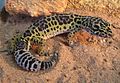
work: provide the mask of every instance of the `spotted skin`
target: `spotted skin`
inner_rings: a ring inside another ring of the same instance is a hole
[[[82,16],[74,14],[53,14],[49,16],[42,16],[31,25],[28,28],[22,35],[18,36],[15,37],[12,41],[10,52],[14,53],[16,62],[20,66],[24,69],[28,70],[33,71],[43,70],[51,68],[53,65],[53,64],[57,63],[58,57],[58,53],[56,52],[53,53],[49,61],[40,61],[33,56],[29,51],[30,49],[31,43],[35,43],[40,45],[41,51],[40,49],[39,54],[43,54],[45,56],[46,53],[41,53],[43,52],[42,48],[45,44],[46,39],[53,37],[60,34],[67,33],[68,33],[68,44],[70,45],[72,41],[70,39],[74,34],[82,29],[83,29],[92,34],[95,35],[102,37],[110,37],[112,36],[112,32],[110,28],[111,24],[99,17],[86,16]],[[47,55],[49,55],[48,53]]]

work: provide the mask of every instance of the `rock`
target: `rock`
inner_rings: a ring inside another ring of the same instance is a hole
[[[64,11],[67,5],[67,0],[61,0],[63,1],[59,0],[30,0],[32,1],[26,0],[6,0],[6,6],[5,4],[6,11],[7,11],[11,14],[15,14],[19,13],[23,14],[27,14],[31,16],[37,16],[43,14],[50,14],[52,12],[56,12],[60,13]]]
[[[77,11],[78,9],[79,12],[78,13],[85,15],[91,15],[90,11],[91,12],[93,13],[96,14],[97,17],[98,13],[102,16],[104,13],[106,16],[106,13],[108,17],[109,15],[108,19],[111,15],[111,17],[115,17],[120,18],[120,0],[69,0],[68,4],[70,5],[68,5],[68,9],[65,10],[67,10],[70,12],[74,12],[71,10],[76,10]],[[80,10],[82,11],[80,13],[79,9]],[[71,8],[73,9],[68,10],[70,9],[69,8]],[[88,12],[89,10],[89,14]]]

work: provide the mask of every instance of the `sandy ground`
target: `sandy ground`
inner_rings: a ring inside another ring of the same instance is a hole
[[[109,16],[109,13],[102,13],[87,11],[80,10],[66,9],[66,12],[74,12],[78,14],[85,15],[98,16],[103,18],[112,23],[116,26],[111,28],[113,32],[113,37],[111,38],[106,39],[94,36],[92,36],[86,32],[85,31],[77,33],[74,38],[78,41],[79,41],[78,45],[77,45],[72,48],[70,47],[65,44],[65,39],[67,39],[63,36],[58,36],[47,41],[49,48],[51,48],[54,44],[59,48],[57,48],[60,54],[59,59],[59,61],[56,66],[52,69],[44,72],[43,71],[35,72],[37,73],[33,72],[26,71],[22,69],[18,66],[14,60],[13,55],[7,55],[7,52],[0,52],[0,83],[120,83],[120,27],[119,22],[120,24],[120,18],[113,16]],[[4,22],[0,21],[0,51],[5,50],[6,48],[6,41],[13,37],[13,34],[14,36],[16,32],[24,32],[34,19],[29,17],[20,15],[15,15],[17,16],[9,16],[7,22]]]

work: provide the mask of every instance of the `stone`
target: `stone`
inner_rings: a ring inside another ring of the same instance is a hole
[[[69,1],[65,0],[6,0],[6,6],[5,4],[6,12],[7,10],[10,14],[14,15],[15,14],[21,13],[19,14],[27,14],[31,16],[36,16],[43,15],[43,14],[47,15],[53,12],[55,12],[60,13],[64,11],[67,5],[67,2]]]

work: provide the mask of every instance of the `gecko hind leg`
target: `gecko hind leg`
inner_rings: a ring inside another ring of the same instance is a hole
[[[36,53],[40,55],[41,56],[49,56],[49,52],[44,50],[43,48],[45,45],[46,40],[45,40],[42,38],[38,36],[37,37],[33,37],[31,40],[31,42],[37,45],[38,45],[38,47]]]

